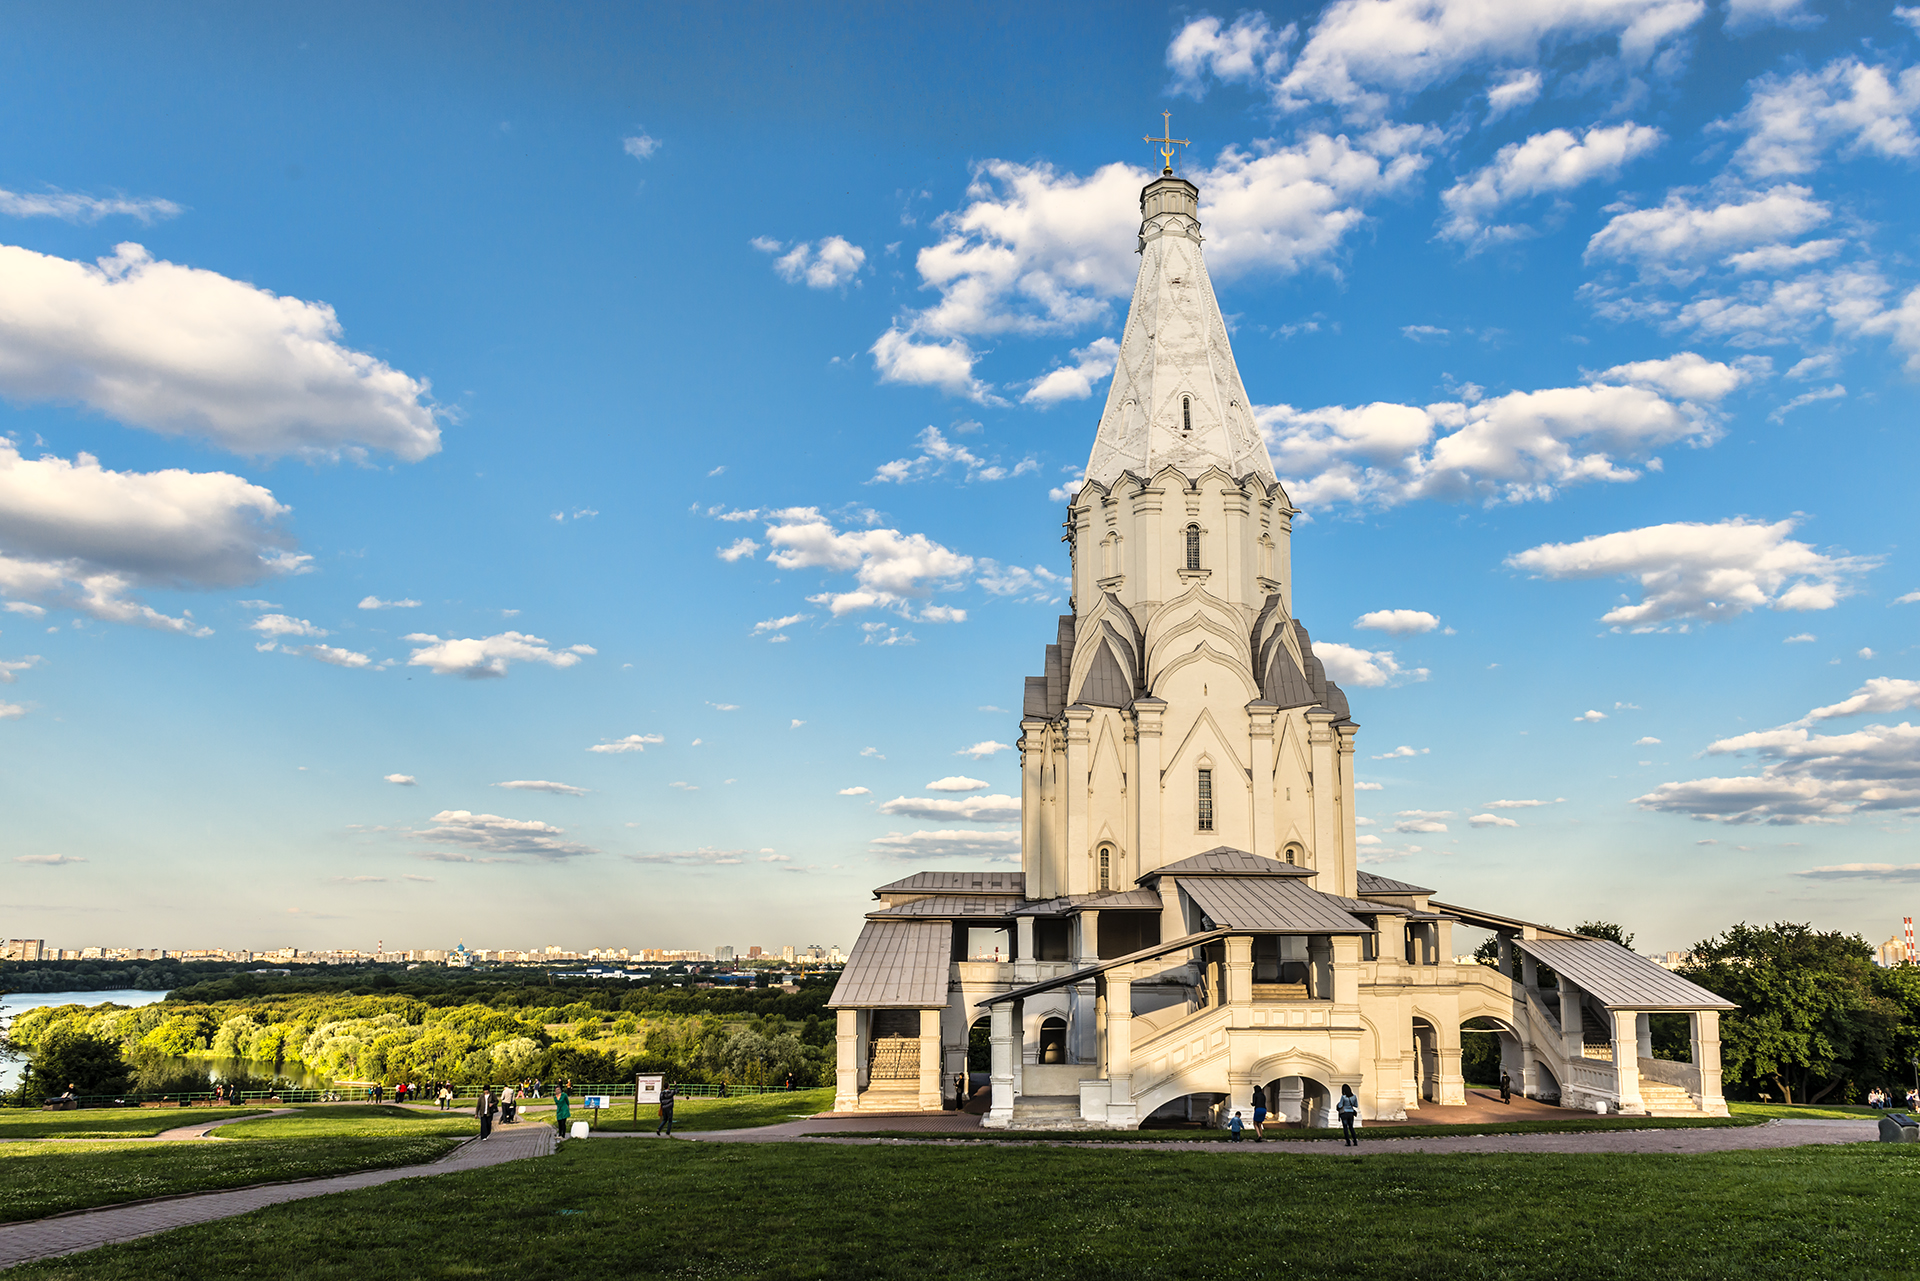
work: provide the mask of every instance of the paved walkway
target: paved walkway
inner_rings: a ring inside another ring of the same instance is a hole
[[[454,1173],[552,1153],[557,1139],[551,1124],[524,1123],[497,1129],[488,1141],[470,1140],[441,1160],[426,1164],[225,1191],[194,1194],[67,1214],[29,1222],[0,1226],[0,1269],[33,1260],[78,1252],[242,1214],[284,1202],[383,1185],[398,1180]]]

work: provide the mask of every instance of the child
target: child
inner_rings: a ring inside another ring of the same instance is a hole
[[[1243,1126],[1241,1113],[1236,1110],[1233,1114],[1230,1122],[1231,1140],[1236,1142],[1241,1141]]]

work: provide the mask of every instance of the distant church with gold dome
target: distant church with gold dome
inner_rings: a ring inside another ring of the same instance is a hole
[[[1361,728],[1297,614],[1292,571],[1293,508],[1264,444],[1205,265],[1198,188],[1173,172],[1169,137],[1164,172],[1140,191],[1139,275],[1083,486],[1067,507],[1072,597],[1037,676],[1027,677],[1021,723],[1021,871],[924,871],[879,888],[830,1005],[837,1013],[837,1112],[937,1111],[985,1089],[989,1128],[1136,1128],[1153,1117],[1224,1122],[1237,1109],[1250,1119],[1256,1089],[1277,1120],[1331,1126],[1333,1101],[1349,1085],[1365,1119],[1402,1119],[1426,1104],[1462,1104],[1462,1025],[1495,1034],[1516,1090],[1571,1107],[1633,1115],[1722,1115],[1717,1018],[1731,1004],[1618,945],[1438,899],[1436,890],[1372,874],[1357,866],[1354,760]],[[1692,1062],[1653,1059],[1648,1017],[1681,1012],[1691,1019]],[[1497,933],[1500,966],[1455,963],[1451,931],[1460,922]],[[968,1076],[968,1050],[979,1029],[991,1040],[988,1079]]]

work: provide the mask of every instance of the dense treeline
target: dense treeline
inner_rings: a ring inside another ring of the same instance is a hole
[[[117,961],[90,960],[84,961],[0,962],[0,992],[36,993],[122,990],[163,991],[216,978],[250,967],[236,962],[190,962],[168,959],[164,960]]]

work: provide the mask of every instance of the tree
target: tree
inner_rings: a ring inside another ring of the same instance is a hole
[[[1635,936],[1625,931],[1624,927],[1615,923],[1595,920],[1586,922],[1576,926],[1573,932],[1587,937],[1603,939],[1614,942],[1630,950]]]
[[[129,1072],[117,1040],[66,1028],[57,1028],[40,1040],[23,1074],[19,1093],[24,1104],[33,1105],[64,1092],[70,1084],[77,1094],[119,1095],[128,1092]]]
[[[1722,1017],[1720,1027],[1724,1078],[1728,1085],[1752,1093],[1769,1083],[1785,1102],[1816,1103],[1853,1082],[1885,1079],[1893,1061],[1903,1008],[1900,1000],[1881,991],[1871,948],[1861,936],[1815,932],[1810,925],[1780,922],[1763,928],[1740,924],[1695,946],[1691,962],[1678,973],[1740,1006]]]

